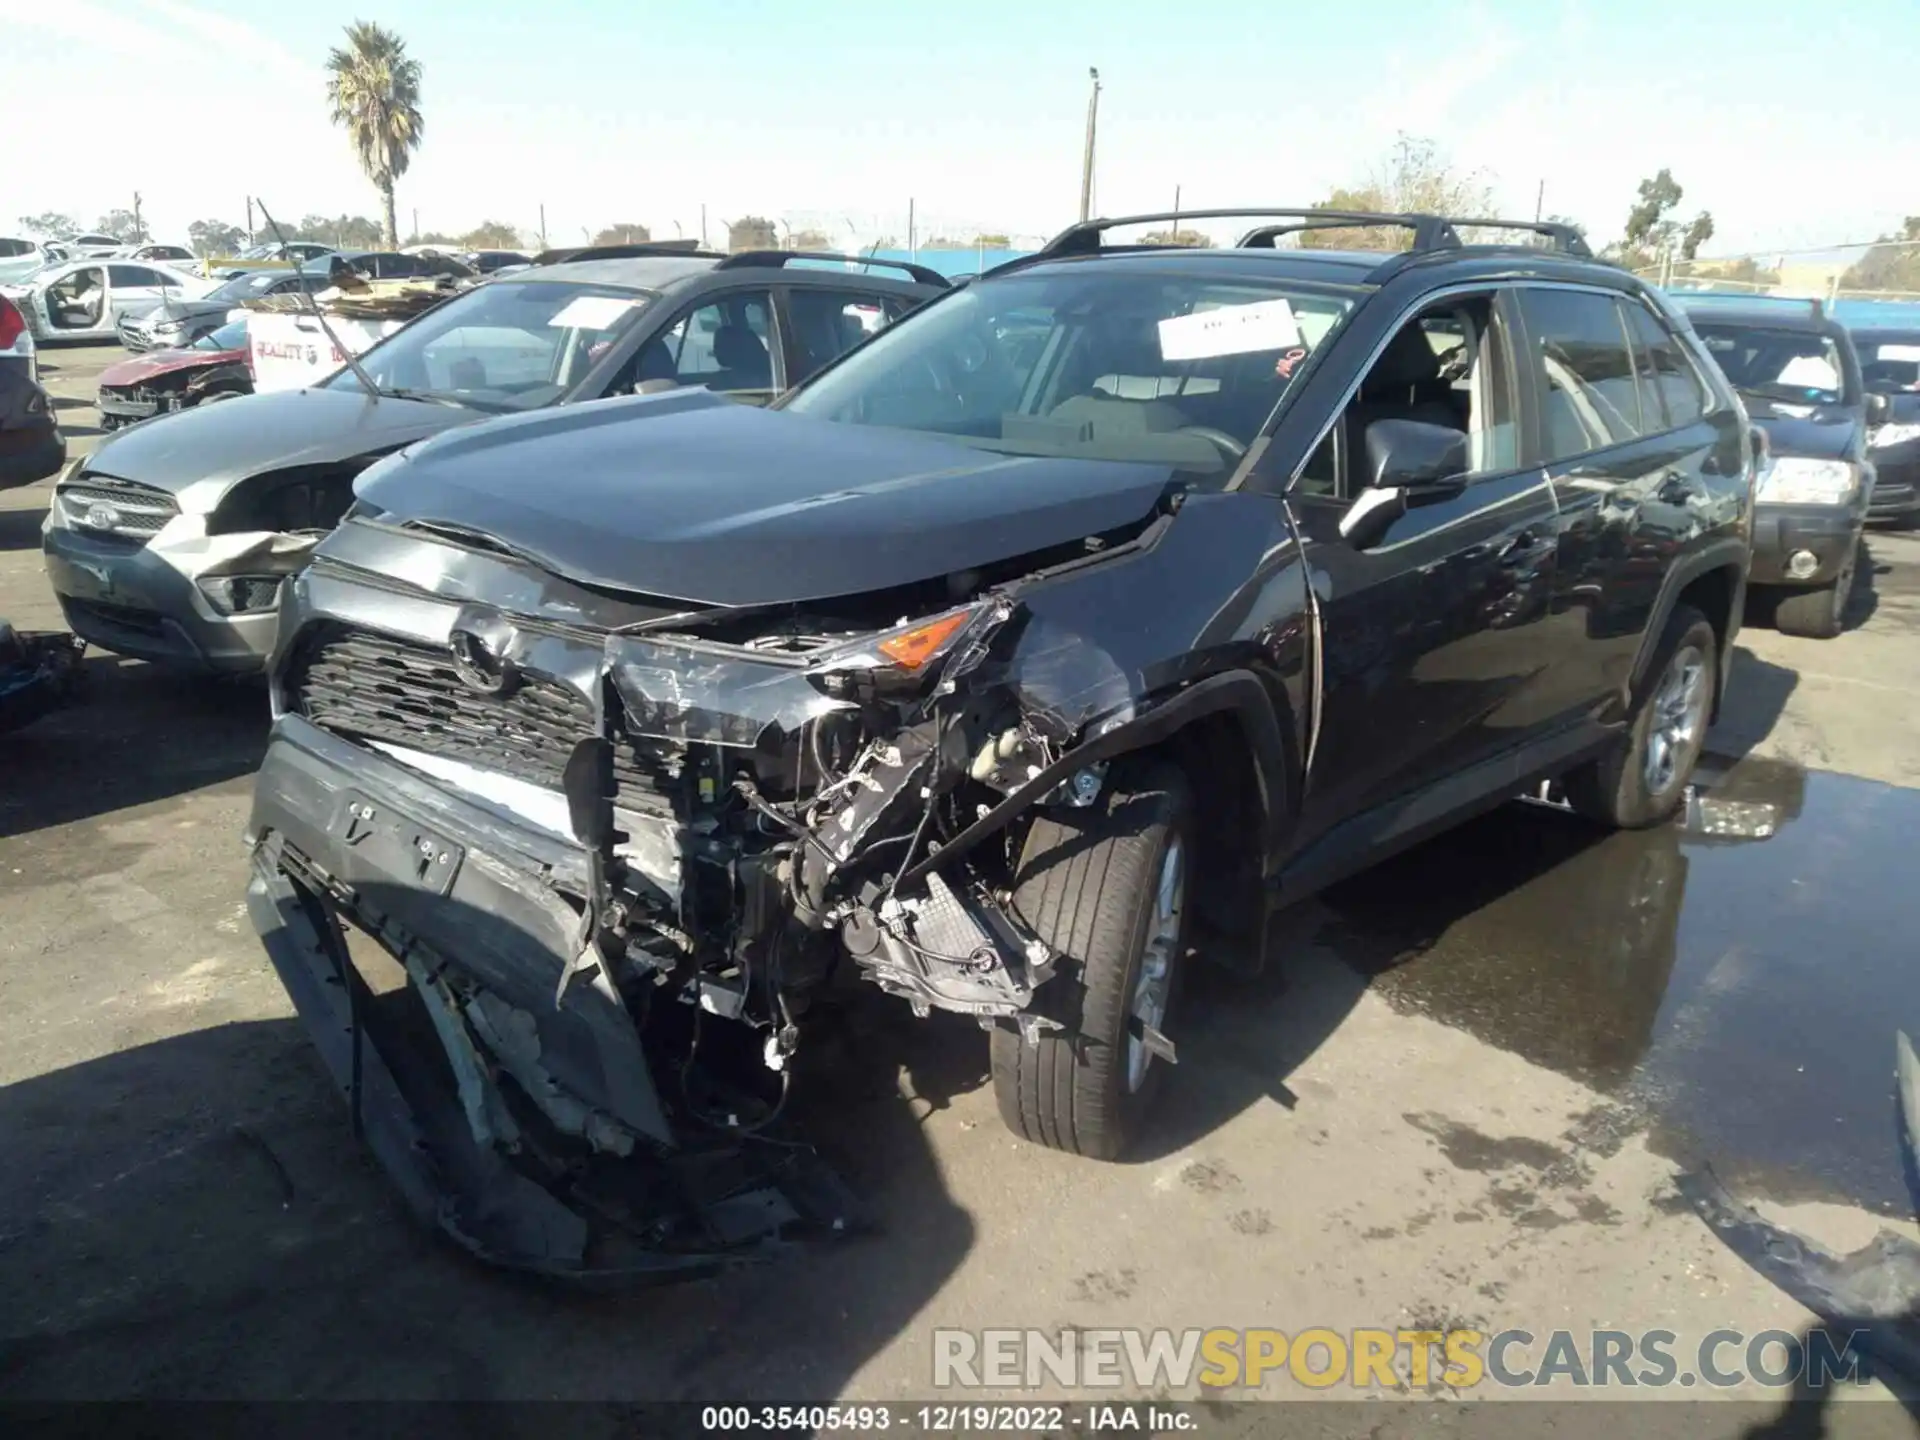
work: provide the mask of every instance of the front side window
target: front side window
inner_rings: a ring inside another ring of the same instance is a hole
[[[796,338],[803,356],[804,371],[795,380],[806,378],[884,327],[890,318],[884,297],[865,292],[796,288],[789,291],[788,303]]]
[[[1338,420],[1303,468],[1293,491],[1303,497],[1349,501],[1369,482],[1369,428],[1380,421],[1410,421],[1458,432],[1465,442],[1464,476],[1471,479],[1512,471],[1518,463],[1518,442],[1511,387],[1491,295],[1464,295],[1434,303],[1401,325],[1371,364]]]
[[[1531,363],[1541,396],[1544,461],[1551,463],[1622,443],[1665,428],[1663,420],[1644,411],[1620,303],[1610,296],[1589,292],[1535,288],[1520,290],[1520,302],[1531,344]]]
[[[770,291],[763,290],[736,291],[688,311],[642,349],[636,382],[663,379],[725,392],[768,392],[775,388],[773,355],[775,347]]]
[[[1860,360],[1865,388],[1879,393],[1902,394],[1920,391],[1920,335],[1877,335],[1855,332],[1853,336]]]
[[[1846,394],[1845,369],[1837,347],[1828,335],[1815,331],[1696,319],[1693,328],[1736,390],[1764,400],[1817,405],[1843,404]]]
[[[974,283],[914,313],[788,399],[787,409],[831,421],[933,432],[1000,453],[1163,463],[1195,475],[1225,480],[1311,355],[1344,320],[1353,302],[1336,291],[1249,280],[1064,267]]]
[[[361,366],[378,387],[453,399],[485,409],[526,410],[553,403],[623,336],[652,297],[650,292],[581,283],[497,281],[459,295],[423,315],[359,357]],[[351,370],[343,370],[325,382],[328,388],[350,390],[359,386]]]

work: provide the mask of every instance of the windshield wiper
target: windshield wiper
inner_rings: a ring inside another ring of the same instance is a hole
[[[470,403],[457,397],[440,392],[402,387],[377,387],[377,393],[384,397],[439,404],[455,408],[488,408]]]

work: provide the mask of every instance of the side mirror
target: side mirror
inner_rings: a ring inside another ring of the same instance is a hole
[[[1871,426],[1878,426],[1886,423],[1891,417],[1891,401],[1887,394],[1878,391],[1866,394],[1866,422]]]
[[[1428,491],[1441,486],[1450,495],[1462,491],[1470,462],[1467,434],[1449,427],[1413,420],[1386,419],[1370,423],[1365,433],[1370,488]]]
[[[1340,522],[1340,534],[1358,549],[1377,543],[1397,519],[1416,506],[1451,498],[1464,492],[1470,460],[1467,434],[1445,426],[1409,420],[1386,419],[1373,422],[1366,428],[1367,483]]]

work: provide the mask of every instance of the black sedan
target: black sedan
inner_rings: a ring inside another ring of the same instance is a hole
[[[20,487],[57,473],[66,463],[66,446],[51,397],[20,367],[0,364],[0,489]]]

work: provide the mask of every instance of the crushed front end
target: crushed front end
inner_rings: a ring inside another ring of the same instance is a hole
[[[475,538],[351,517],[283,591],[273,681],[276,722],[249,824],[252,917],[368,1141],[421,1213],[491,1260],[555,1273],[678,1273],[764,1250],[797,1233],[842,1233],[856,1221],[852,1201],[806,1146],[773,1143],[799,1053],[840,962],[923,1013],[942,1007],[992,1024],[1047,1025],[1027,1008],[1056,960],[1007,907],[1016,812],[1037,799],[1075,805],[1098,795],[1103,765],[1068,754],[1073,721],[1022,701],[1006,670],[1009,644],[1031,621],[1005,577],[976,571],[866,600],[729,611],[616,596],[557,577]],[[347,931],[368,935],[404,970],[407,984],[379,995],[354,962]],[[1064,677],[1085,653],[1028,633]],[[1097,681],[1072,687],[1092,707],[1119,678],[1109,660]],[[957,845],[966,864],[927,863]]]

